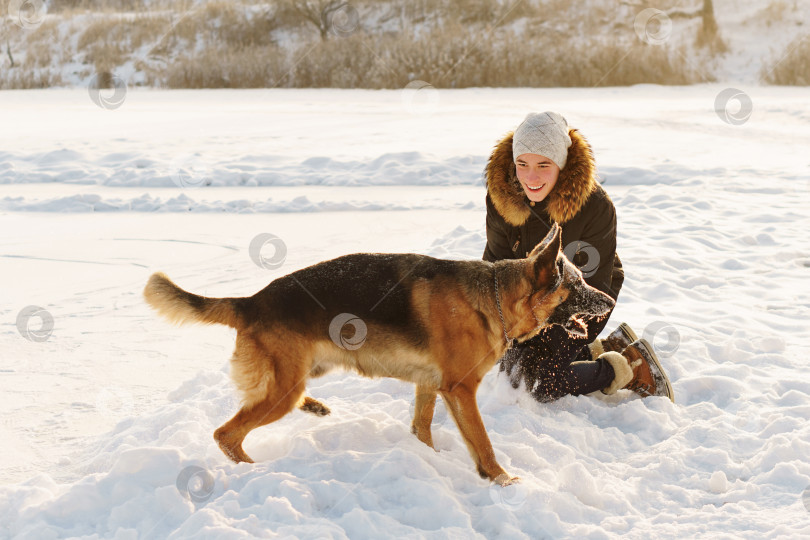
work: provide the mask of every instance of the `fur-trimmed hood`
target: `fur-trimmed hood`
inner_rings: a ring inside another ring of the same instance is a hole
[[[547,212],[552,219],[561,225],[577,215],[597,185],[595,162],[591,148],[586,139],[576,129],[568,129],[572,144],[568,151],[566,165],[560,172],[557,182],[545,200]],[[531,214],[530,203],[517,177],[512,148],[513,132],[509,132],[495,147],[486,166],[487,189],[495,208],[507,223],[516,226],[524,224]]]

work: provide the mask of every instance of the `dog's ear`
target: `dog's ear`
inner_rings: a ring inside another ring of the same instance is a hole
[[[535,282],[541,282],[545,285],[554,281],[553,277],[556,270],[555,265],[558,256],[561,250],[561,229],[555,221],[545,238],[533,249],[528,258],[531,262],[532,272]]]
[[[542,241],[535,246],[528,256],[530,258],[535,257],[547,247],[554,242],[561,243],[561,229],[555,221],[549,231]]]

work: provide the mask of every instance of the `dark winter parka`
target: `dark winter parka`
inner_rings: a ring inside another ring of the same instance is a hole
[[[523,258],[545,237],[554,221],[562,227],[562,245],[566,255],[581,269],[587,283],[616,299],[625,277],[620,260],[616,252],[616,215],[614,205],[596,178],[596,169],[593,154],[589,144],[577,130],[569,129],[572,142],[566,163],[549,195],[542,202],[533,202],[528,199],[518,179],[512,151],[512,132],[497,144],[491,155],[486,168],[487,194],[486,199],[487,211],[486,224],[487,244],[482,258],[488,261]]]

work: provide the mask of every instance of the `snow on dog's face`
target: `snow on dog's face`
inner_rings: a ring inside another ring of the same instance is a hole
[[[561,253],[557,260],[557,267],[560,284],[551,294],[557,297],[559,302],[546,322],[550,324],[560,324],[571,336],[582,337],[587,337],[587,327],[582,317],[591,316],[599,317],[607,314],[614,305],[614,300],[609,296],[590,286],[584,281],[581,271]]]
[[[534,275],[539,287],[532,297],[532,309],[539,325],[559,324],[572,336],[581,337],[587,336],[587,327],[583,318],[590,316],[598,317],[607,314],[613,307],[615,303],[612,298],[587,284],[584,280],[581,272],[564,254],[561,249],[561,231],[556,222],[546,237],[532,252],[528,258],[534,258]]]

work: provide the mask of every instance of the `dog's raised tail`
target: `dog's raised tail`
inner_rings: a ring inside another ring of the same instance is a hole
[[[188,292],[175,285],[164,273],[155,273],[149,279],[143,293],[146,302],[172,323],[204,323],[208,324],[217,323],[227,325],[235,328],[237,325],[236,298],[212,298],[196,295]]]

